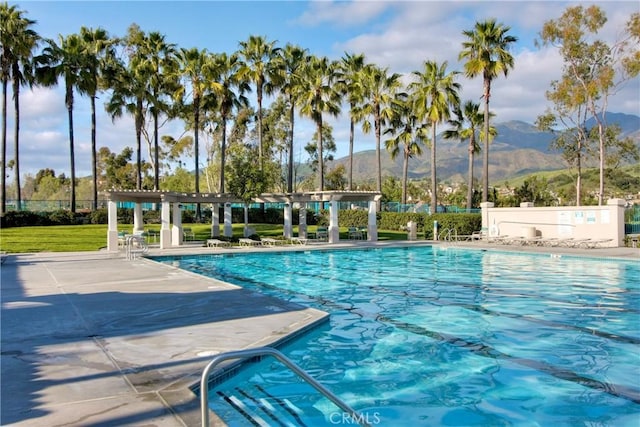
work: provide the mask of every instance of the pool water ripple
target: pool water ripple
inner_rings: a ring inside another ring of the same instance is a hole
[[[330,323],[316,328],[282,347],[282,351],[363,414],[375,415],[376,424],[398,426],[430,425],[597,426],[637,426],[640,421],[640,356],[637,348],[640,341],[640,265],[632,262],[477,251],[454,248],[410,248],[263,253],[228,256],[166,258],[157,260],[299,303],[314,306],[332,313]],[[276,362],[268,360],[249,365],[230,380],[217,385],[213,393],[245,395],[250,384],[258,384],[267,394],[283,393],[283,400],[303,410],[300,422],[292,421],[294,425],[334,425],[331,417],[337,410],[329,402],[308,390]],[[251,425],[247,419],[216,399],[211,406],[231,426]]]

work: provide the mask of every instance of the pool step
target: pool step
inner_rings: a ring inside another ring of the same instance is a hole
[[[320,422],[324,423],[324,416],[313,406],[314,400],[310,400],[308,396],[297,394],[284,397],[278,396],[259,385],[254,385],[247,387],[238,387],[228,390],[219,390],[215,393],[236,411],[236,419],[244,418],[243,425],[251,425],[263,427],[279,426],[284,427],[302,427],[316,425]]]

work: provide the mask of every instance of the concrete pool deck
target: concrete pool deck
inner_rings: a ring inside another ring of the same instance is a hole
[[[2,360],[0,424],[22,426],[200,426],[199,401],[190,387],[198,383],[202,370],[216,353],[277,344],[289,336],[327,320],[326,313],[280,300],[144,259],[126,260],[123,253],[115,254],[101,252],[47,253],[8,255],[1,266],[1,342]],[[262,248],[204,248],[193,245],[167,250],[152,249],[150,255],[160,255],[278,250],[310,250],[320,248],[377,247],[434,243],[433,242],[367,242]],[[460,242],[447,245],[495,250],[514,250],[640,260],[640,250],[628,248],[587,249],[523,247]],[[211,414],[214,425],[223,425]]]

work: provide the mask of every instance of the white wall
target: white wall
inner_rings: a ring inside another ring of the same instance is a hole
[[[625,201],[621,199],[610,199],[606,206],[556,207],[533,207],[528,203],[524,203],[518,208],[495,208],[492,203],[482,203],[482,228],[492,234],[529,237],[532,232],[545,238],[571,238],[612,239],[612,241],[604,244],[602,246],[618,247],[623,246],[624,236],[624,211]]]

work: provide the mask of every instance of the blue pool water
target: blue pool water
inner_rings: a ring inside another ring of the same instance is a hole
[[[274,252],[155,258],[161,262],[331,312],[330,321],[286,344],[279,349],[359,412],[373,426],[639,426],[640,417],[640,263],[633,261],[603,260],[423,246],[425,247],[293,252]],[[356,424],[328,401],[309,389],[273,359],[262,359],[211,389],[210,407],[231,426],[253,425],[238,407],[255,412],[272,405],[285,415],[278,421],[261,414],[267,425],[294,425],[323,426]]]

